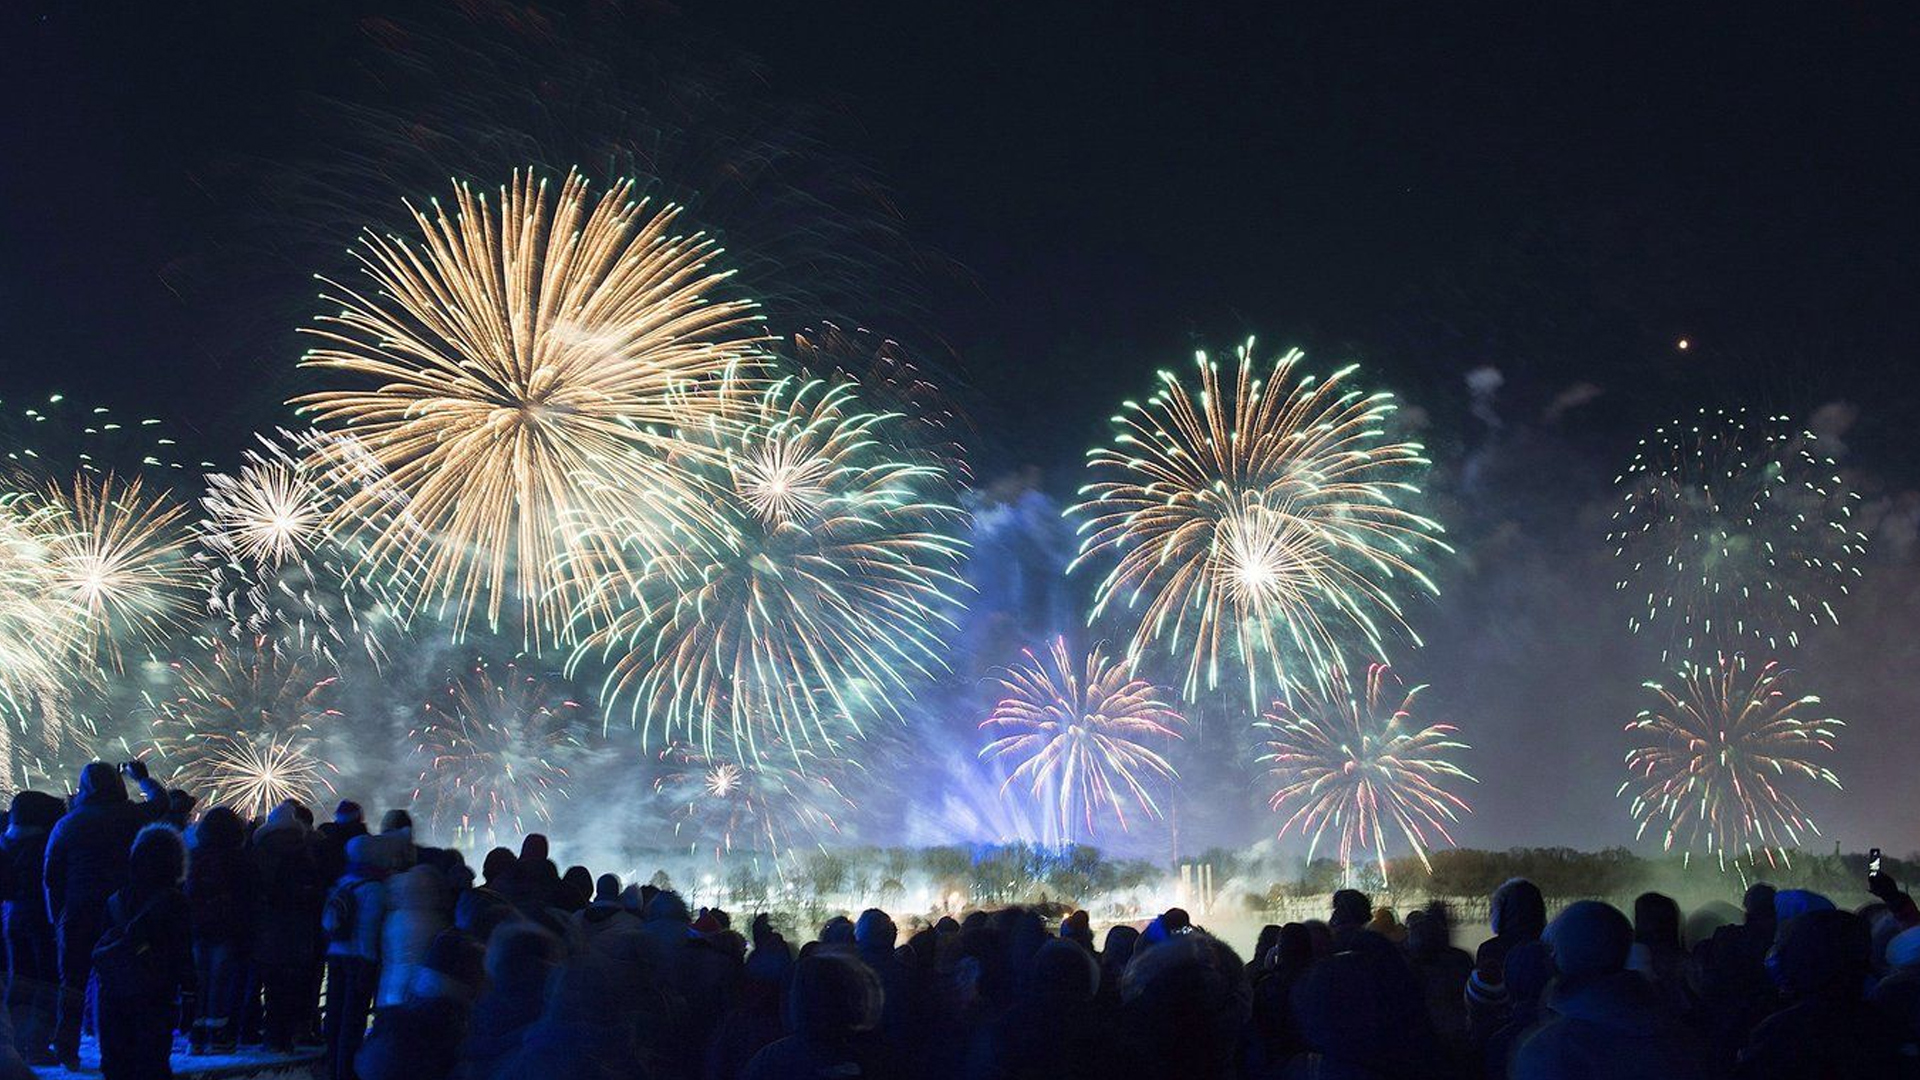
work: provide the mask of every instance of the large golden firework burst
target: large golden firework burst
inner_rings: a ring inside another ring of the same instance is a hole
[[[56,512],[39,519],[50,570],[50,599],[71,616],[62,640],[80,657],[120,670],[129,650],[150,651],[184,628],[194,611],[198,581],[188,554],[191,539],[185,506],[143,480],[109,473],[75,475],[70,485],[49,487],[43,498]]]
[[[502,189],[497,206],[465,184],[456,189],[453,209],[414,210],[418,241],[367,235],[356,252],[369,288],[330,283],[343,310],[307,330],[320,339],[302,365],[350,377],[359,386],[307,394],[295,402],[319,424],[352,433],[384,470],[388,488],[404,497],[404,513],[368,513],[383,494],[358,491],[342,502],[336,521],[367,530],[367,562],[392,574],[419,605],[440,605],[460,632],[476,612],[496,626],[504,609],[518,605],[525,637],[536,642],[553,634],[587,589],[580,580],[621,571],[621,558],[601,524],[616,518],[631,528],[629,540],[650,551],[670,533],[662,519],[701,514],[701,502],[688,496],[673,458],[697,450],[678,435],[726,413],[725,376],[756,359],[757,330],[750,303],[717,297],[727,274],[712,265],[719,250],[709,237],[676,235],[677,208],[650,213],[623,182],[594,201],[582,176],[571,172],[550,200],[546,182],[527,172]]]
[[[1426,554],[1446,549],[1440,524],[1399,504],[1419,491],[1412,481],[1429,463],[1420,444],[1389,436],[1392,395],[1358,389],[1351,365],[1323,379],[1303,369],[1299,350],[1287,353],[1268,369],[1254,360],[1251,341],[1239,349],[1232,379],[1223,380],[1218,363],[1199,353],[1197,391],[1167,371],[1152,398],[1124,403],[1113,444],[1088,453],[1095,477],[1072,512],[1081,519],[1082,547],[1073,565],[1098,559],[1112,564],[1097,588],[1094,619],[1124,611],[1134,622],[1133,654],[1156,644],[1184,660],[1186,697],[1217,685],[1223,660],[1243,667],[1251,698],[1263,695],[1262,686],[1328,685],[1344,676],[1350,639],[1378,656],[1387,628],[1403,628],[1402,586],[1437,591],[1419,563]]]

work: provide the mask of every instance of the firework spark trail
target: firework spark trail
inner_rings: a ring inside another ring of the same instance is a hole
[[[424,764],[416,782],[415,801],[425,801],[433,828],[489,845],[533,831],[533,823],[551,824],[553,800],[567,797],[570,774],[566,762],[580,747],[576,734],[583,708],[541,677],[512,663],[493,665],[477,661],[448,681],[438,694],[422,704],[418,726],[410,735]]]
[[[609,711],[624,701],[648,738],[695,744],[704,755],[734,745],[745,759],[761,759],[774,744],[798,766],[806,753],[828,754],[875,718],[896,718],[918,684],[944,669],[943,637],[952,627],[962,542],[944,530],[958,530],[961,512],[940,498],[948,483],[942,472],[889,442],[892,414],[862,412],[851,385],[784,379],[769,384],[736,430],[711,429],[712,517],[726,525],[707,539],[693,537],[651,560],[635,596],[587,597],[585,610],[625,603],[613,620],[582,635],[569,666],[611,658],[601,697]],[[624,582],[603,577],[604,588],[625,589]]]
[[[1653,828],[1663,829],[1665,849],[1699,843],[1724,866],[1729,855],[1745,854],[1748,862],[1788,860],[1787,846],[1800,844],[1801,834],[1819,830],[1782,782],[1793,777],[1839,789],[1838,777],[1816,757],[1833,751],[1841,721],[1809,712],[1821,700],[1813,695],[1794,696],[1788,688],[1787,672],[1772,660],[1752,670],[1744,655],[1732,654],[1713,664],[1686,663],[1680,668],[1677,692],[1655,681],[1644,684],[1660,698],[1658,705],[1640,712],[1626,729],[1647,742],[1629,751],[1626,761],[1630,775],[1617,794],[1632,793],[1631,812],[1640,823],[1638,836]]]
[[[52,569],[51,595],[77,615],[59,640],[77,655],[120,671],[129,650],[152,651],[186,626],[195,606],[192,599],[197,583],[188,555],[187,508],[138,477],[127,479],[109,472],[101,475],[76,475],[69,486],[48,487],[42,498],[57,512],[40,520],[48,527],[42,537]]]
[[[338,695],[338,678],[321,672],[304,657],[277,651],[263,638],[240,644],[219,639],[198,642],[205,649],[204,658],[173,663],[178,689],[172,696],[154,702],[153,750],[176,774],[179,785],[205,793],[205,800],[259,819],[287,797],[306,802],[322,791],[332,794],[334,769],[320,752],[321,737],[345,720],[333,704]]]
[[[406,500],[405,512],[366,530],[367,561],[396,577],[419,605],[450,605],[456,633],[478,612],[494,627],[510,598],[517,600],[526,639],[549,639],[592,586],[585,582],[625,570],[599,521],[621,520],[638,546],[656,553],[667,545],[673,518],[701,515],[701,501],[686,493],[675,457],[700,451],[677,432],[717,421],[730,407],[718,388],[738,368],[758,362],[756,324],[748,303],[717,298],[728,275],[711,266],[719,250],[709,238],[675,236],[673,207],[649,216],[625,183],[590,201],[584,177],[571,172],[551,202],[544,181],[517,174],[496,207],[464,184],[456,190],[455,209],[413,210],[420,241],[365,236],[357,254],[372,287],[365,292],[331,282],[343,311],[308,330],[322,340],[301,363],[375,385],[308,394],[295,402],[320,425],[354,434]],[[343,528],[367,517],[369,495],[356,491],[339,508]],[[636,517],[636,504],[668,522]]]
[[[1138,615],[1130,652],[1139,655],[1156,642],[1184,660],[1186,698],[1218,685],[1222,654],[1236,653],[1256,703],[1268,678],[1274,687],[1333,683],[1348,666],[1341,635],[1354,631],[1377,655],[1386,625],[1406,629],[1396,585],[1403,579],[1431,594],[1438,590],[1416,561],[1428,551],[1446,551],[1441,525],[1396,503],[1419,492],[1412,480],[1429,462],[1421,445],[1389,437],[1392,396],[1355,389],[1352,365],[1321,379],[1303,370],[1298,349],[1279,358],[1265,379],[1248,343],[1239,349],[1232,382],[1222,382],[1218,364],[1200,353],[1198,392],[1166,371],[1160,389],[1144,403],[1124,402],[1113,445],[1090,450],[1087,461],[1097,477],[1070,513],[1081,519],[1082,549],[1069,570],[1098,557],[1114,564],[1097,587],[1094,620],[1118,608]]]
[[[14,786],[17,756],[32,756],[32,749],[17,736],[31,732],[36,735],[39,750],[49,750],[61,741],[67,714],[57,706],[69,674],[61,651],[48,644],[62,641],[85,614],[71,600],[62,600],[56,588],[55,568],[47,540],[61,529],[61,516],[55,508],[31,496],[14,492],[0,492],[0,785]]]
[[[1752,417],[1743,410],[1702,410],[1694,419],[1663,424],[1640,448],[1616,483],[1623,493],[1606,540],[1626,566],[1616,588],[1645,596],[1628,624],[1634,632],[1660,635],[1663,660],[1746,646],[1776,652],[1798,646],[1803,631],[1838,620],[1830,601],[1835,593],[1846,594],[1868,540],[1853,523],[1853,507],[1858,500],[1812,433],[1795,428],[1786,417]]]
[[[1394,703],[1400,684],[1385,664],[1369,667],[1363,697],[1303,695],[1299,708],[1276,702],[1258,726],[1268,734],[1262,761],[1278,784],[1269,801],[1275,813],[1291,812],[1279,834],[1295,829],[1311,838],[1309,860],[1329,833],[1337,833],[1339,858],[1350,881],[1357,852],[1373,851],[1385,880],[1389,829],[1397,833],[1431,873],[1428,851],[1434,838],[1454,843],[1448,827],[1471,808],[1448,788],[1450,781],[1476,781],[1449,757],[1468,748],[1450,724],[1420,725],[1412,715],[1421,686],[1412,687]]]
[[[265,636],[277,648],[309,652],[337,669],[348,655],[363,654],[378,668],[387,658],[381,636],[398,621],[380,578],[357,573],[358,555],[329,525],[347,490],[385,490],[377,465],[361,452],[359,470],[351,465],[356,447],[346,440],[311,432],[282,432],[257,436],[259,445],[246,451],[238,471],[208,474],[199,534],[209,614],[227,623],[227,636],[238,642]]]
[[[981,758],[1019,761],[1002,786],[1002,794],[1021,781],[1034,797],[1050,799],[1063,838],[1072,836],[1076,818],[1090,837],[1096,830],[1096,820],[1110,811],[1123,831],[1128,830],[1127,803],[1135,804],[1148,819],[1162,816],[1150,788],[1177,781],[1175,768],[1146,742],[1153,739],[1176,740],[1184,721],[1149,681],[1137,677],[1130,662],[1110,660],[1098,646],[1076,665],[1062,636],[1051,641],[1045,660],[1024,649],[1025,662],[1003,670],[998,679],[1006,694],[980,727],[1005,732],[980,751]]]
[[[717,862],[738,851],[766,853],[778,869],[800,848],[817,844],[824,836],[840,834],[840,820],[856,807],[834,778],[855,767],[849,762],[799,751],[803,764],[792,764],[793,754],[782,748],[766,747],[760,755],[744,754],[725,744],[710,753],[692,745],[678,744],[661,751],[660,760],[665,770],[655,781],[655,791],[671,802],[675,834],[693,847],[708,846]]]

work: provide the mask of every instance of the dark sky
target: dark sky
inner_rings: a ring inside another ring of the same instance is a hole
[[[1911,434],[1920,267],[1920,11],[1904,4],[1529,4],[1401,5],[986,3],[703,4],[686,10],[557,3],[529,21],[482,19],[485,65],[448,62],[467,47],[454,6],[394,1],[90,5],[20,0],[0,14],[5,164],[0,166],[0,398],[65,392],[169,416],[219,460],[294,386],[295,326],[317,309],[308,275],[345,247],[359,221],[390,220],[396,200],[530,144],[545,167],[622,121],[676,134],[655,141],[664,170],[691,161],[680,189],[737,250],[769,251],[768,291],[824,304],[914,345],[975,420],[977,473],[988,479],[1031,465],[1062,499],[1119,398],[1145,393],[1152,370],[1257,333],[1274,350],[1297,343],[1328,360],[1355,358],[1429,418],[1438,492],[1465,553],[1426,624],[1431,669],[1464,673],[1434,694],[1489,751],[1473,841],[1619,841],[1617,725],[1646,669],[1604,601],[1600,505],[1635,439],[1660,419],[1704,405],[1744,403],[1810,420],[1823,405],[1879,526],[1911,514],[1920,465]],[[1826,804],[1858,846],[1912,820],[1869,796],[1920,765],[1907,733],[1914,554],[1896,533],[1874,556],[1885,587],[1828,647],[1852,665],[1821,672],[1856,719],[1849,756],[1868,793]],[[735,175],[747,129],[794,155],[766,176],[717,196],[708,177]],[[491,92],[520,96],[550,128],[520,142],[488,127]],[[1578,773],[1565,819],[1521,818]],[[654,116],[647,93],[692,84],[688,108]],[[1465,378],[1477,368],[1499,372],[1499,391],[1476,402]],[[599,64],[566,71],[553,41],[574,41]],[[812,261],[838,237],[856,241],[846,259]],[[829,228],[807,209],[823,191]]]

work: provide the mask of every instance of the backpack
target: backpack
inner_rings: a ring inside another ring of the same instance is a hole
[[[359,904],[354,894],[361,887],[370,882],[363,879],[338,886],[329,895],[323,912],[322,923],[328,944],[350,944],[356,939]]]
[[[115,998],[149,998],[167,992],[166,977],[161,959],[154,949],[146,924],[146,917],[165,896],[155,898],[127,918],[125,894],[117,893],[108,902],[109,925],[97,940],[91,954],[92,965],[102,993]]]

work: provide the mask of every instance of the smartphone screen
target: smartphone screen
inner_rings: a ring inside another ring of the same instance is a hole
[[[1870,850],[1869,856],[1868,869],[1869,875],[1879,874],[1881,871],[1882,859],[1880,849],[1876,847]]]

